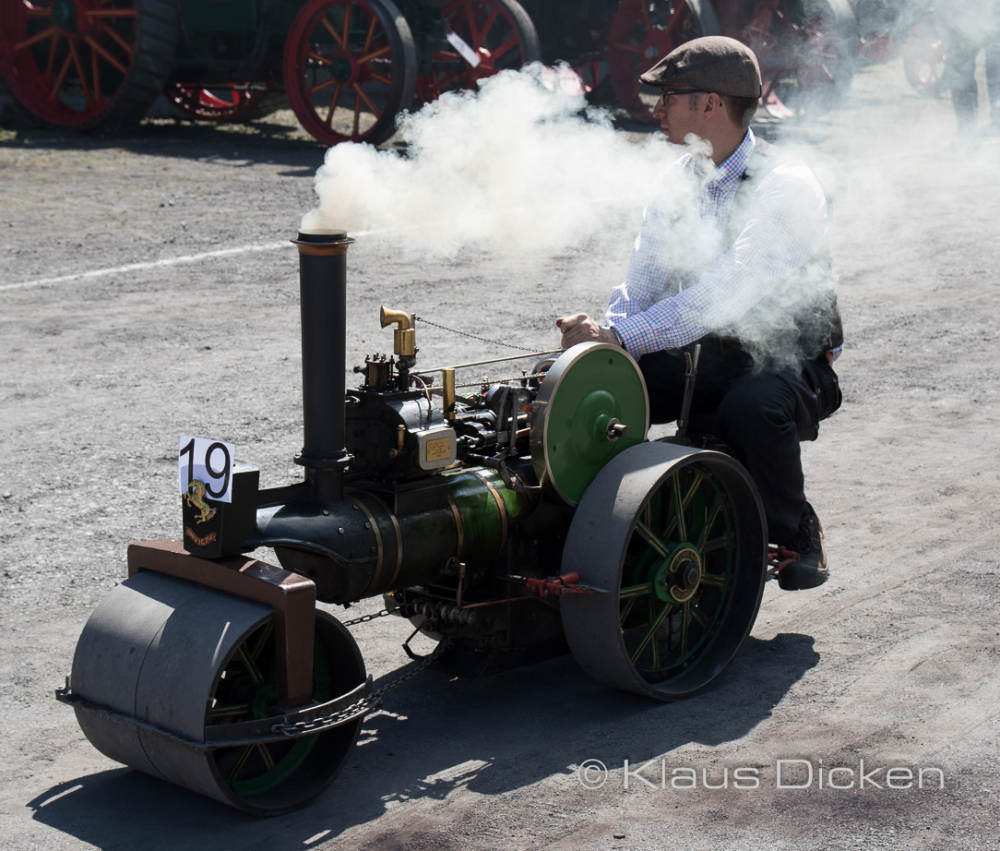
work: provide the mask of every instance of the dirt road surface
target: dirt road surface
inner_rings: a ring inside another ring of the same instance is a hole
[[[407,681],[371,716],[339,780],[312,805],[291,815],[259,821],[119,766],[94,751],[54,692],[69,671],[76,639],[94,606],[123,576],[130,541],[179,535],[174,452],[182,432],[226,437],[261,469],[264,486],[295,481],[301,440],[297,259],[287,242],[313,200],[312,179],[323,153],[281,116],[247,129],[149,123],[133,138],[111,142],[40,133],[0,133],[0,432],[3,454],[0,470],[0,838],[3,848],[288,849],[336,848],[1000,848],[1000,618],[997,423],[999,415],[1000,138],[986,138],[973,152],[953,149],[950,105],[909,92],[898,65],[890,63],[859,74],[850,103],[805,127],[761,128],[804,145],[839,179],[832,242],[849,345],[839,363],[846,403],[805,451],[808,491],[826,526],[833,576],[820,590],[787,594],[769,583],[755,628],[729,670],[704,695],[657,705],[596,685],[566,656],[483,679],[457,681],[432,670]],[[553,345],[551,318],[561,311],[601,308],[628,255],[571,254],[539,268],[510,259],[501,265],[473,253],[417,265],[382,255],[361,236],[349,254],[348,363],[389,345],[375,313],[380,303],[425,314],[517,345]],[[399,649],[408,625],[387,617],[357,629],[369,671],[381,685],[411,664]],[[466,338],[423,330],[423,355],[434,361],[504,354]],[[373,600],[339,617],[378,608]]]

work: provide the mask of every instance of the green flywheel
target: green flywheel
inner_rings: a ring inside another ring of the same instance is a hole
[[[531,446],[533,465],[539,480],[548,484],[568,504],[575,505],[598,471],[613,457],[625,449],[645,440],[649,425],[649,405],[646,384],[637,363],[619,346],[595,342],[576,345],[562,353],[545,375],[536,398],[532,417]]]

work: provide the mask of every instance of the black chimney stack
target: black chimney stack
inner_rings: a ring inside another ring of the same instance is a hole
[[[350,457],[345,447],[345,415],[344,410],[346,326],[346,251],[353,241],[342,231],[320,231],[308,233],[300,232],[294,243],[298,246],[300,257],[300,305],[301,313],[304,444],[301,454],[294,460],[306,468],[306,478],[317,498],[337,499],[343,496],[342,478],[344,469]]]

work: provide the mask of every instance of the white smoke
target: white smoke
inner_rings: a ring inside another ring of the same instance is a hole
[[[516,257],[522,269],[558,258],[588,276],[593,257],[621,256],[619,273],[606,281],[606,294],[624,279],[628,248],[636,237],[643,209],[653,201],[670,209],[672,258],[694,274],[718,246],[718,239],[695,218],[679,215],[697,209],[692,196],[699,189],[672,165],[684,151],[654,132],[639,139],[615,130],[607,112],[587,107],[583,98],[548,85],[551,74],[538,66],[518,72],[504,72],[483,82],[480,91],[448,94],[405,117],[400,131],[405,153],[345,143],[330,149],[315,181],[320,204],[303,218],[302,229],[331,228],[366,233],[365,241],[405,261],[429,256],[454,257],[469,251],[476,263]],[[831,112],[759,127],[812,169],[834,201],[831,240],[837,252],[837,219],[859,218],[871,221],[873,237],[905,224],[909,182],[933,154],[921,140],[932,139],[937,152],[947,145],[953,133],[949,105],[940,99],[935,106],[913,92],[911,120],[891,127],[867,127],[863,122],[884,122],[884,113],[869,108],[873,98],[882,97],[887,76],[902,70],[877,67],[868,75],[862,66],[854,87],[859,106],[852,105],[853,92]],[[709,313],[716,329],[742,338],[764,360],[769,354],[785,360],[791,350],[766,352],[772,338],[789,340],[811,294],[801,287],[775,288],[766,319],[725,302]],[[825,125],[858,121],[855,146],[822,151]],[[849,246],[852,256],[870,255],[873,268],[890,261],[896,241]],[[573,306],[598,318],[603,316],[604,300]]]
[[[614,130],[607,112],[587,107],[582,95],[572,95],[546,85],[550,75],[538,65],[516,72],[506,71],[485,80],[478,92],[450,92],[404,118],[399,134],[405,142],[406,154],[355,144],[340,144],[329,150],[315,180],[320,204],[303,218],[302,229],[331,228],[373,232],[393,250],[451,257],[466,248],[536,258],[539,262],[595,240],[631,242],[643,207],[663,186],[656,183],[674,158],[665,139],[654,133],[636,144]]]
[[[685,149],[668,143],[660,133],[649,133],[638,142],[615,130],[607,112],[587,107],[582,95],[571,95],[551,84],[551,72],[536,65],[518,72],[504,72],[486,80],[478,92],[450,93],[405,117],[400,130],[406,154],[353,143],[331,147],[315,181],[320,205],[303,218],[302,230],[325,228],[367,232],[383,249],[403,257],[452,256],[473,247],[480,263],[484,253],[517,258],[521,264],[541,264],[557,255],[574,257],[583,276],[596,251],[620,254],[634,242],[644,207],[652,206],[667,229],[656,238],[669,254],[673,280],[664,281],[663,296],[676,289],[678,280],[689,286],[720,252],[721,233],[701,216],[698,198],[705,182],[716,176],[707,145],[692,138],[687,150],[701,164],[699,169],[675,167]],[[732,303],[728,292],[719,293],[727,301],[712,305],[704,318],[710,328],[752,340],[757,348],[765,348],[759,315],[744,328],[740,325],[749,305]],[[810,294],[786,287],[783,304],[773,297],[769,303],[778,314],[766,326],[787,327]],[[772,282],[754,279],[750,301],[758,301]],[[578,309],[600,318],[605,303],[579,305]],[[626,270],[624,263],[616,279],[607,280],[606,293],[623,280]]]

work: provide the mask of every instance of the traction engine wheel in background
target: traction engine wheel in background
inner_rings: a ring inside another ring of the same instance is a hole
[[[620,689],[663,700],[684,697],[706,686],[729,664],[755,621],[766,577],[766,533],[762,507],[755,487],[743,467],[728,455],[660,442],[648,442],[632,447],[611,460],[593,480],[574,514],[563,555],[562,572],[579,572],[582,584],[606,590],[592,595],[565,595],[560,599],[563,626],[571,651],[582,668],[597,680]]]
[[[323,144],[332,145],[345,141],[379,143],[386,140],[395,130],[395,116],[412,102],[416,75],[416,53],[410,28],[399,9],[389,0],[310,0],[299,11],[286,38],[283,67],[284,82],[290,103],[303,128]]]
[[[658,95],[642,92],[638,77],[679,44],[699,37],[719,34],[720,30],[714,7],[706,0],[621,0],[609,29],[607,55],[610,80],[618,102],[633,119],[645,123],[656,123],[652,114]]]
[[[167,0],[0,0],[0,74],[27,118],[55,126],[84,129],[121,130],[140,121],[162,90],[171,66],[178,35],[175,4]]]
[[[432,101],[445,92],[462,89],[476,90],[478,81],[506,69],[517,69],[540,58],[540,50],[537,32],[527,12],[514,0],[446,0],[440,11],[448,44],[430,55],[428,70],[422,64],[417,83],[418,97],[425,102]]]
[[[140,572],[112,590],[92,615],[81,634],[74,657],[70,683],[75,696],[125,717],[77,705],[77,720],[90,742],[107,756],[149,774],[255,814],[271,815],[295,808],[314,798],[333,780],[352,749],[362,722],[360,717],[318,733],[282,737],[279,741],[240,743],[224,747],[197,747],[212,726],[235,724],[278,715],[275,637],[271,610],[264,606],[157,573]],[[345,628],[331,616],[317,610],[313,670],[313,698],[318,703],[349,692],[365,680],[365,668],[356,644]]]
[[[205,88],[200,86],[176,83],[168,86],[164,93],[167,100],[189,117],[196,119],[219,122],[237,122],[247,120],[253,115],[258,105],[265,95],[263,91],[244,89],[233,86],[216,86]]]
[[[852,80],[860,46],[860,39],[857,21],[847,0],[758,0],[750,20],[736,37],[748,44],[757,54],[763,79],[762,103],[776,117],[806,116],[827,112],[846,93]]]

